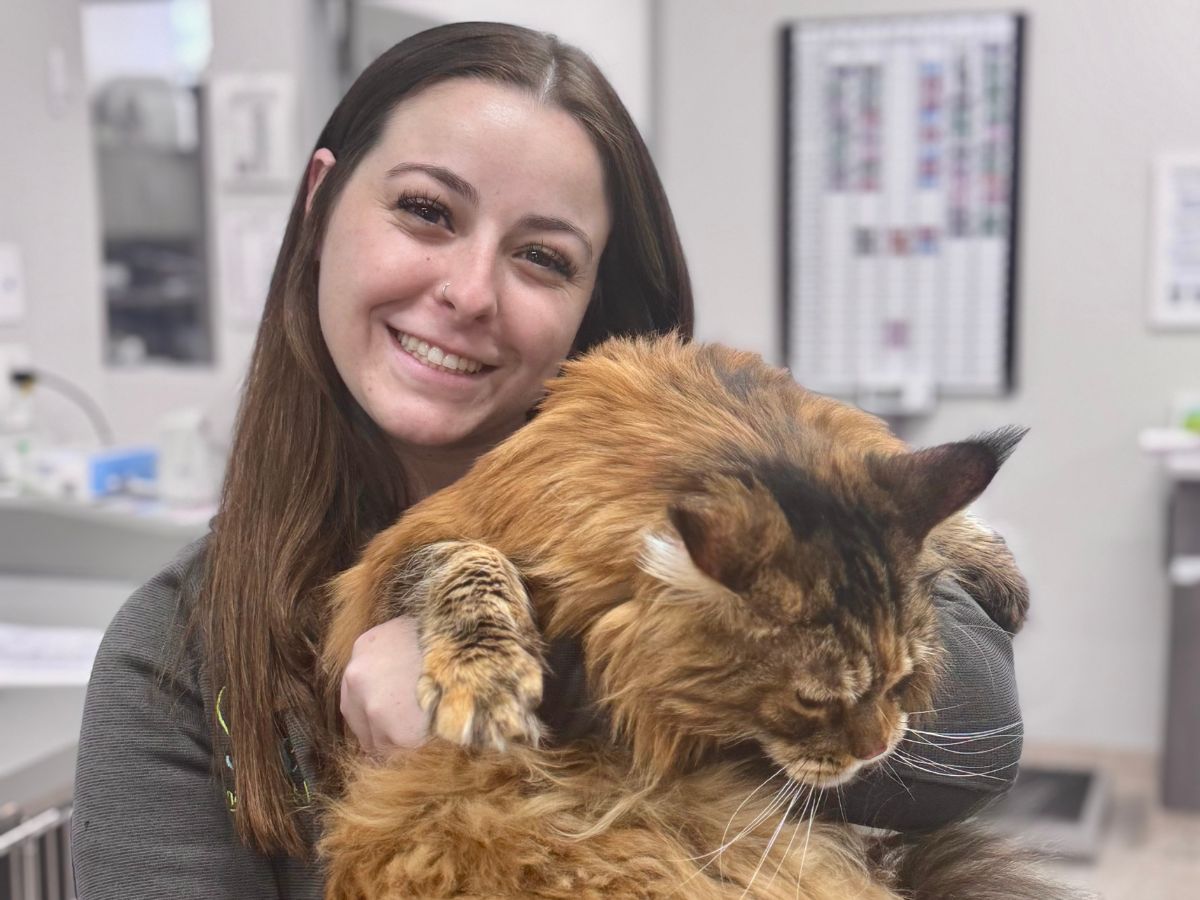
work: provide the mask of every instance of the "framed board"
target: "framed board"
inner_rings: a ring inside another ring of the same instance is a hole
[[[939,395],[1001,395],[1013,389],[1017,207],[1023,16],[1013,13],[967,13],[902,17],[804,20],[784,28],[784,356],[796,379],[811,389],[851,398],[880,412],[917,412],[928,409]]]
[[[1160,156],[1154,163],[1149,317],[1152,327],[1166,329],[1200,329],[1200,154]]]

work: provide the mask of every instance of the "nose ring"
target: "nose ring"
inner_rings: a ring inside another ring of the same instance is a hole
[[[447,292],[450,284],[447,280],[441,287],[440,296],[443,301],[447,301]]]

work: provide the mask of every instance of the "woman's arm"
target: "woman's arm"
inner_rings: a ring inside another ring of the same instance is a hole
[[[237,838],[221,784],[214,776],[207,707],[194,660],[186,654],[174,685],[159,683],[163,667],[175,657],[174,642],[181,624],[179,601],[184,574],[195,553],[195,547],[131,596],[110,625],[96,659],[88,689],[78,753],[72,832],[74,871],[80,900],[136,900],[167,897],[176,899],[279,898],[275,863],[245,847]],[[310,895],[320,897],[319,884]]]
[[[990,620],[980,607],[958,584],[943,578],[934,594],[946,651],[946,668],[933,704],[936,714],[920,723],[888,761],[826,799],[828,809],[837,810],[839,802],[846,818],[854,823],[902,831],[919,831],[935,828],[963,818],[1007,792],[1016,777],[1023,732],[1012,657],[1011,636]]]

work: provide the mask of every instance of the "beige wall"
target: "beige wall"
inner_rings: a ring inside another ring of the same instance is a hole
[[[1200,333],[1153,334],[1146,326],[1148,189],[1150,160],[1162,150],[1200,150],[1200,4],[1190,0],[1030,0],[1019,7],[1028,13],[1019,276],[1018,392],[1005,400],[943,402],[935,414],[906,428],[915,443],[937,443],[1010,421],[1033,429],[981,503],[979,511],[1007,530],[1034,587],[1034,616],[1017,643],[1018,672],[1030,739],[1152,748],[1161,742],[1167,592],[1162,571],[1163,489],[1155,466],[1135,449],[1138,429],[1163,422],[1172,390],[1200,386]],[[736,4],[715,0],[664,0],[660,52],[660,163],[680,224],[698,292],[700,333],[777,356],[780,246],[779,126],[781,109],[778,32],[783,23],[800,17],[998,9],[1004,4],[960,0],[769,0]]]

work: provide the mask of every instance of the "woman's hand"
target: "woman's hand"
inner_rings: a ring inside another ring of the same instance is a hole
[[[418,704],[416,686],[423,665],[415,620],[409,617],[398,617],[368,630],[357,639],[341,683],[339,710],[364,751],[381,756],[393,748],[414,746],[426,738],[427,718]]]

